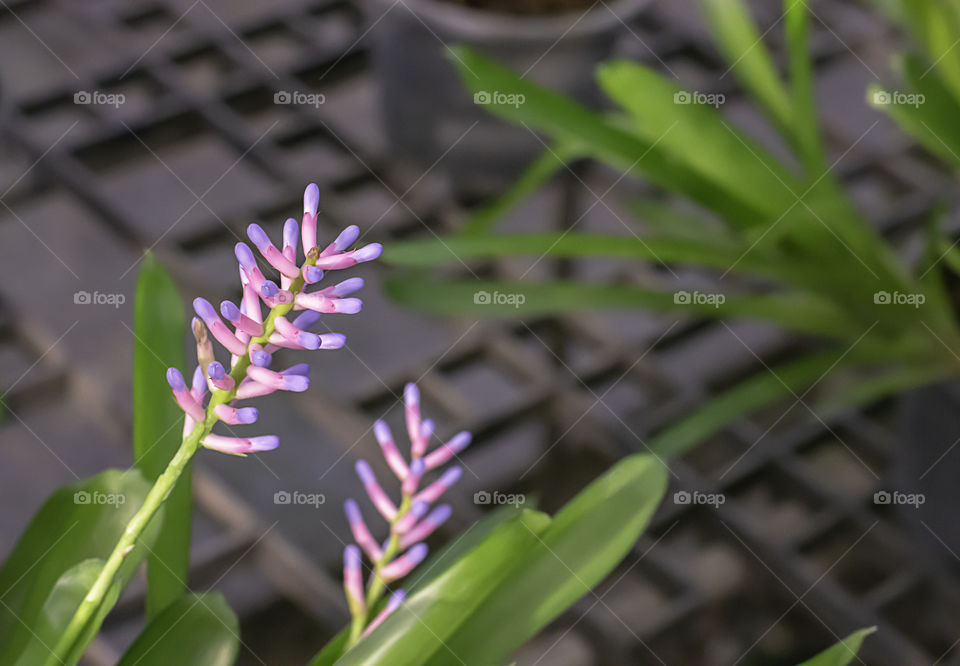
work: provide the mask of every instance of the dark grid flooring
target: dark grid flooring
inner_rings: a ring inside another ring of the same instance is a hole
[[[281,220],[297,212],[304,182],[321,183],[326,232],[357,222],[368,240],[383,241],[451,228],[463,212],[433,172],[397,203],[411,181],[395,172],[381,130],[360,12],[347,2],[138,2],[8,2],[0,15],[4,116],[0,193],[0,386],[11,413],[0,427],[5,464],[0,471],[0,549],[7,551],[30,515],[52,488],[109,466],[129,466],[132,297],[140,249],[151,246],[176,275],[185,296],[235,297],[232,244],[252,219],[278,233]],[[369,424],[386,412],[394,421],[402,383],[417,379],[441,433],[465,427],[478,433],[444,538],[449,538],[482,515],[471,496],[482,489],[534,493],[551,510],[654,430],[722,386],[795,349],[798,342],[762,325],[738,323],[704,325],[641,313],[596,314],[514,323],[439,320],[398,308],[378,290],[385,270],[375,264],[356,271],[367,279],[365,314],[342,323],[350,348],[315,361],[315,382],[309,393],[264,401],[262,431],[282,434],[283,446],[269,455],[243,461],[207,453],[198,461],[193,583],[198,590],[217,583],[244,619],[244,664],[301,664],[346,621],[336,572],[346,528],[338,507],[356,488],[350,464],[357,457],[378,458]],[[859,626],[880,625],[862,656],[867,664],[956,663],[958,578],[933,574],[910,556],[909,539],[889,512],[878,512],[870,500],[884,476],[896,438],[890,404],[820,424],[786,405],[729,429],[675,464],[673,487],[725,493],[728,501],[717,510],[666,503],[632,557],[517,656],[520,664],[792,664]],[[894,43],[887,27],[856,4],[814,3],[819,95],[834,156],[860,207],[907,245],[910,229],[948,180],[862,100],[867,83],[890,76],[885,63]],[[622,54],[651,63],[650,48],[691,87],[714,89],[721,70],[691,2],[663,1],[643,15],[621,46]],[[509,217],[504,228],[557,228],[557,210],[583,218],[581,229],[618,231],[623,210],[620,190],[597,206],[595,197],[620,175],[589,165],[555,182]],[[137,632],[141,581],[127,596],[86,658],[89,664],[109,664]],[[655,269],[589,260],[571,268],[589,279],[614,276],[646,282],[664,279]],[[328,500],[318,509],[274,505],[276,490],[323,492]],[[271,103],[280,90],[322,91],[327,101],[317,108]],[[764,137],[756,112],[729,88],[728,115]],[[76,291],[125,294],[121,308],[73,305]],[[74,92],[94,90],[127,98],[121,107],[73,104]],[[523,274],[530,260],[494,262],[504,276]],[[768,26],[779,18],[772,5],[758,8]],[[546,260],[532,275],[557,269]]]

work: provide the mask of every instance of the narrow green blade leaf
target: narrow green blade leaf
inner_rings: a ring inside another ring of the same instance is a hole
[[[813,70],[812,57],[809,46],[810,26],[810,12],[805,3],[794,0],[784,0],[784,13],[787,44],[790,65],[793,118],[792,124],[794,140],[810,179],[816,179],[827,171],[819,130],[817,111],[814,95]]]
[[[34,517],[0,571],[0,597],[4,602],[0,607],[0,665],[14,664],[31,638],[31,628],[37,626],[44,612],[43,607],[58,581],[74,566],[91,559],[106,560],[130,519],[145,499],[150,485],[138,471],[123,472],[116,470],[109,470],[98,475],[60,489],[51,495]],[[119,592],[148,553],[146,546],[154,547],[160,521],[155,519],[148,528],[140,542],[126,557],[116,578]]]
[[[168,367],[184,368],[184,305],[175,284],[156,258],[148,252],[142,263],[138,278],[135,307],[134,379],[133,386],[134,414],[134,453],[137,466],[148,480],[153,481],[161,474],[180,445],[184,415],[171,397],[165,374]],[[161,537],[148,562],[147,616],[151,618],[184,593],[188,574],[192,503],[191,488],[191,467],[187,467],[165,504],[165,519]]]
[[[876,631],[876,627],[869,627],[857,631],[847,637],[842,641],[798,666],[846,666],[854,660],[865,638]]]
[[[437,315],[463,315],[476,318],[505,317],[526,319],[575,311],[643,308],[659,312],[673,312],[680,316],[702,316],[712,318],[739,317],[773,322],[791,330],[841,338],[855,337],[863,332],[862,327],[847,320],[845,314],[826,301],[805,294],[785,293],[770,295],[723,295],[723,303],[701,295],[695,298],[690,292],[660,292],[630,285],[565,282],[526,282],[488,281],[444,282],[412,276],[390,279],[386,284],[386,292],[397,301]]]
[[[661,462],[649,455],[633,455],[621,461],[581,492],[557,514],[530,551],[516,558],[519,562],[473,615],[447,642],[448,649],[477,665],[501,663],[515,650],[580,598],[584,596],[619,564],[636,543],[663,497],[667,486],[667,470]],[[428,664],[442,666],[445,655],[437,654]]]
[[[779,127],[786,129],[792,127],[793,113],[790,97],[781,82],[769,53],[755,24],[742,0],[700,0],[704,13],[721,52],[729,63],[732,72],[747,90],[765,109]]]
[[[238,619],[220,593],[207,593],[199,595],[181,595],[149,623],[120,660],[117,666],[163,666],[196,664],[206,666],[232,666],[238,654],[240,642]]]

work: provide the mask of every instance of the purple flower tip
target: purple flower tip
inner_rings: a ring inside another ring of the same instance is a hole
[[[266,298],[272,298],[279,293],[279,288],[277,284],[270,280],[265,280],[261,285],[261,294]]]
[[[370,261],[378,258],[381,254],[383,249],[382,244],[378,243],[372,243],[354,252],[353,257],[358,263]]]
[[[279,439],[277,436],[270,435],[266,436],[250,437],[251,449],[253,451],[267,451],[276,449],[279,444]]]
[[[360,550],[356,545],[350,544],[344,550],[344,565],[346,569],[360,569],[362,560]]]
[[[293,374],[284,376],[283,385],[284,389],[294,392],[301,392],[305,391],[309,388],[310,382],[309,377],[302,375]]]
[[[422,543],[418,543],[410,548],[404,556],[415,566],[424,560],[428,551],[426,544]]]
[[[375,482],[375,478],[369,465],[366,461],[361,459],[356,462],[355,467],[355,471],[363,484],[368,485]]]
[[[324,334],[320,336],[322,341],[320,348],[330,350],[342,348],[345,344],[346,340],[346,336],[344,334],[336,333],[330,333],[328,334]]]
[[[316,214],[319,204],[320,193],[317,184],[311,182],[305,189],[303,197],[303,203],[304,213]]]
[[[454,436],[447,444],[456,452],[459,452],[466,448],[471,442],[471,435],[469,432],[463,431]]]
[[[252,243],[260,249],[263,250],[271,244],[269,238],[262,228],[257,223],[251,223],[247,229],[247,234]]]
[[[362,308],[362,300],[358,298],[345,298],[335,301],[334,305],[336,313],[351,314],[357,314]]]
[[[357,503],[352,499],[347,499],[344,505],[345,513],[350,524],[355,525],[362,522],[362,517]]]
[[[401,589],[394,592],[389,599],[386,608],[390,612],[391,612],[400,606],[406,598],[406,594],[404,590]]]
[[[304,273],[304,279],[307,284],[313,284],[318,282],[322,279],[324,274],[323,270],[315,266],[306,266]]]
[[[448,487],[452,485],[458,481],[462,474],[462,470],[458,465],[445,471],[439,479],[441,483]]]
[[[310,310],[306,310],[295,318],[293,322],[292,322],[294,326],[303,330],[307,330],[321,318],[320,313]]]
[[[374,424],[373,428],[376,439],[380,442],[391,440],[391,434],[389,428],[385,422],[381,420],[377,420]]]
[[[258,419],[258,409],[254,407],[244,407],[237,410],[237,417],[240,422],[244,424],[250,424],[255,423]]]
[[[229,321],[233,322],[240,320],[240,310],[235,304],[228,300],[224,300],[221,304],[220,310],[223,317]]]
[[[431,419],[424,419],[421,425],[421,435],[424,439],[429,440],[432,436],[434,431],[435,425],[434,421]]]
[[[431,512],[427,520],[428,520],[433,524],[438,526],[445,522],[452,515],[452,509],[449,504],[445,504],[438,507]]]
[[[281,374],[288,375],[297,375],[306,376],[309,374],[310,366],[304,362],[300,364],[296,364],[281,372]]]
[[[186,385],[183,377],[180,371],[175,368],[168,368],[166,376],[168,383],[173,391],[178,392],[186,389]]]
[[[256,266],[256,260],[249,246],[242,242],[238,242],[235,247],[235,255],[242,268],[249,270]]]
[[[197,315],[207,323],[218,318],[216,312],[211,304],[205,299],[201,297],[196,297],[193,302],[194,309]]]
[[[354,225],[350,225],[342,231],[334,242],[334,246],[335,250],[341,252],[354,243],[359,236],[360,231],[358,226]]]
[[[252,363],[259,367],[269,367],[272,361],[272,355],[262,350],[253,350],[250,355]]]
[[[405,384],[404,393],[404,402],[410,405],[419,405],[420,397],[419,391],[416,385],[412,383]]]
[[[297,336],[297,342],[306,349],[311,350],[315,350],[319,348],[321,340],[319,335],[313,333],[301,331]]]
[[[423,459],[419,458],[412,461],[410,465],[410,474],[416,477],[419,477],[423,475],[425,471],[425,464]]]
[[[358,277],[354,277],[344,280],[335,286],[332,291],[332,295],[338,297],[347,296],[363,288],[364,284],[365,284],[363,278]]]
[[[224,366],[220,362],[214,361],[207,366],[208,374],[212,380],[218,381],[224,378],[226,373]]]
[[[429,508],[429,504],[424,501],[416,501],[411,505],[410,512],[413,516],[419,518],[426,514],[426,513]]]
[[[299,235],[299,226],[296,220],[292,218],[286,220],[283,230],[283,243],[285,247],[291,247],[296,248]]]

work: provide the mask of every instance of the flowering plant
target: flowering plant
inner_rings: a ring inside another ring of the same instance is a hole
[[[300,363],[279,371],[271,368],[275,351],[334,349],[344,346],[344,335],[311,331],[321,314],[360,312],[362,303],[352,295],[364,285],[359,277],[314,289],[326,273],[378,258],[378,243],[351,250],[360,230],[351,226],[323,249],[317,242],[318,188],[313,184],[305,191],[302,223],[288,219],[278,248],[258,225],[249,225],[248,236],[265,263],[280,273],[277,282],[265,276],[252,250],[242,242],[236,246],[241,286],[240,305],[225,300],[218,310],[202,297],[193,301],[197,363],[189,384],[176,366],[183,307],[169,278],[151,257],[141,271],[137,297],[137,356],[135,364],[135,448],[138,471],[110,470],[56,491],[40,509],[0,570],[0,666],[77,664],[137,568],[148,562],[147,624],[119,662],[121,666],[185,664],[229,666],[239,649],[238,620],[219,594],[187,594],[190,510],[189,463],[202,447],[237,456],[261,453],[278,447],[276,435],[233,432],[258,420],[258,410],[244,402],[275,391],[303,391],[309,389],[308,366]],[[427,557],[426,539],[452,515],[449,505],[432,506],[459,479],[456,465],[429,479],[470,444],[470,435],[462,432],[434,448],[434,423],[421,417],[419,391],[411,383],[404,392],[409,455],[402,453],[387,425],[378,421],[373,428],[388,466],[400,482],[399,499],[393,500],[364,460],[355,468],[372,504],[390,526],[385,541],[376,538],[355,501],[346,502],[347,522],[356,542],[344,550],[344,586],[351,614],[350,624],[313,659],[310,664],[447,664],[452,656],[464,664],[492,664],[503,660],[606,576],[634,546],[666,491],[666,469],[651,456],[635,455],[622,460],[552,516],[531,509],[492,512],[437,555],[401,589],[391,587]],[[847,663],[865,636],[861,631],[827,654],[828,663]],[[184,419],[181,437],[167,441],[164,413]],[[148,362],[148,352],[172,366]]]

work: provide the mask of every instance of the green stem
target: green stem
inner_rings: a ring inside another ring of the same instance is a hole
[[[274,323],[277,317],[286,315],[293,307],[293,303],[278,305],[272,308],[264,321],[262,335],[251,339],[243,356],[239,357],[230,374],[234,381],[234,386],[230,391],[223,390],[213,391],[207,407],[205,420],[197,425],[184,439],[165,470],[157,479],[140,508],[128,522],[125,530],[112,551],[100,573],[74,614],[70,622],[44,666],[59,666],[63,664],[67,656],[103,602],[125,558],[171,492],[203,440],[210,432],[219,419],[215,412],[215,406],[228,403],[236,398],[236,392],[250,364],[250,346],[254,344],[266,345],[274,330]],[[304,287],[303,276],[295,278],[288,289],[295,295]],[[318,252],[310,252],[305,263],[312,265],[316,262]]]

